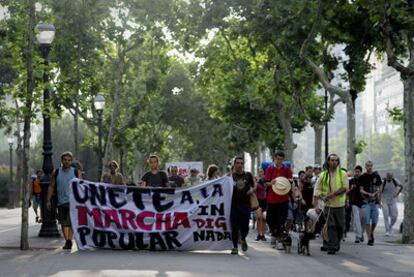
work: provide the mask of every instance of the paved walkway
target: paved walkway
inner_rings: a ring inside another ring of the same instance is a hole
[[[251,231],[249,239],[249,251],[238,256],[231,256],[228,251],[213,252],[209,251],[185,252],[116,251],[108,250],[86,251],[77,251],[76,246],[71,252],[62,250],[63,238],[59,239],[39,238],[38,233],[41,225],[35,223],[34,214],[30,211],[30,251],[19,251],[20,221],[20,209],[11,210],[0,209],[0,276],[210,276],[316,276],[414,276],[414,246],[399,245],[391,242],[400,239],[399,234],[384,238],[384,231],[380,224],[376,237],[376,244],[372,247],[362,244],[353,244],[354,235],[350,233],[346,242],[342,243],[341,252],[334,256],[329,256],[319,250],[320,240],[314,240],[311,244],[311,256],[297,256],[295,246],[290,255],[270,248],[268,242],[254,242],[255,231]]]

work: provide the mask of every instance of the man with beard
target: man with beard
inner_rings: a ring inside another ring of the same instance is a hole
[[[345,213],[346,195],[349,186],[346,172],[340,168],[340,162],[339,157],[335,154],[330,154],[327,158],[327,169],[322,172],[316,184],[314,191],[314,198],[313,202],[317,215],[322,212],[318,204],[318,199],[323,199],[325,203],[324,214],[326,218],[328,240],[327,238],[327,245],[322,247],[321,250],[327,250],[327,254],[334,255],[340,248],[340,242],[344,232],[345,226]]]
[[[237,255],[238,251],[239,233],[240,235],[240,243],[243,251],[248,251],[248,246],[246,240],[249,228],[250,212],[251,205],[250,198],[254,193],[254,179],[251,173],[244,171],[244,158],[238,156],[233,159],[233,171],[232,175],[234,182],[231,210],[231,216],[232,236],[233,248],[230,254]],[[260,208],[256,208],[257,217],[261,218]]]

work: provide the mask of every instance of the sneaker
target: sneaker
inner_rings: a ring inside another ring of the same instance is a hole
[[[272,235],[271,239],[270,244],[272,248],[275,248],[276,246],[276,237],[273,237]]]
[[[276,245],[276,249],[279,250],[284,250],[285,248],[283,244],[284,243],[278,242]]]
[[[391,236],[390,235],[390,232],[386,232],[385,235],[387,237]]]
[[[248,246],[246,240],[241,240],[241,247],[243,252],[246,252],[248,250]]]
[[[65,244],[62,248],[62,249],[69,250],[72,248],[72,241],[70,240],[66,240]]]
[[[238,255],[238,248],[232,248],[231,253],[233,255]]]
[[[328,255],[335,255],[336,253],[336,251],[332,249],[329,249],[327,252]]]

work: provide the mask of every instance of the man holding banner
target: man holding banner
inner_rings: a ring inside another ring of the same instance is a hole
[[[70,204],[70,215],[77,245],[80,250],[98,248],[133,250],[223,250],[231,249],[232,242],[230,218],[232,198],[233,178],[229,176],[205,182],[186,188],[134,187],[90,182],[77,179],[73,179],[71,183]]]
[[[61,166],[53,172],[50,185],[48,190],[47,205],[48,209],[52,208],[51,207],[51,202],[52,198],[56,190],[57,200],[57,218],[62,227],[63,234],[66,241],[62,249],[70,250],[72,246],[73,231],[71,227],[71,222],[69,212],[69,198],[70,190],[69,188],[70,182],[73,178],[77,178],[79,175],[78,170],[72,166],[73,156],[71,152],[64,152],[61,156]]]
[[[154,155],[150,155],[149,160],[148,158],[148,163],[150,167],[150,171],[145,174],[144,175],[141,180],[142,180],[141,186],[144,187],[170,187],[170,185],[169,180],[167,174],[159,169],[159,161],[158,156]]]
[[[233,246],[231,254],[236,255],[238,254],[239,232],[241,237],[240,242],[243,251],[248,251],[248,246],[246,240],[249,228],[250,213],[251,207],[251,196],[255,197],[254,192],[254,180],[252,174],[244,171],[244,159],[238,156],[233,159],[233,172],[232,176],[234,181],[233,193],[232,198],[231,215],[232,237]],[[256,207],[256,211],[260,213],[260,208]],[[259,213],[258,217],[261,217]]]

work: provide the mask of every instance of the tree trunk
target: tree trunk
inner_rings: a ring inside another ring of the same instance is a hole
[[[121,146],[119,150],[119,159],[120,169],[120,173],[124,175],[125,177],[125,172],[124,155],[124,150],[122,146]]]
[[[250,171],[254,176],[255,174],[255,164],[257,156],[255,152],[251,152],[253,153],[250,153],[251,161],[250,167]]]
[[[284,146],[285,160],[291,161],[291,167],[293,171],[293,153],[296,146],[293,140],[293,130],[292,123],[293,113],[291,110],[293,109],[293,105],[287,106],[282,100],[282,96],[279,91],[275,88],[276,102],[276,110],[278,121],[281,126],[284,133]]]
[[[314,163],[317,164],[322,165],[322,158],[321,160],[322,154],[322,141],[324,126],[322,125],[317,124],[313,124],[313,128],[315,136],[314,153]]]
[[[139,151],[138,150],[134,150],[134,152],[135,162],[133,175],[139,177],[139,179],[137,179],[137,183],[144,174],[147,168],[146,167],[146,163],[144,162],[145,158],[143,154]]]
[[[402,239],[402,243],[414,243],[414,75],[409,75],[404,81],[404,130],[405,152],[405,201],[404,218],[403,222],[404,225]]]
[[[76,160],[79,160],[79,141],[78,143],[79,131],[78,122],[79,116],[78,111],[79,105],[79,101],[77,97],[76,100],[76,104],[75,102],[76,107],[75,112],[73,118],[74,116],[74,156]]]
[[[30,138],[31,134],[30,131],[32,104],[32,100],[34,88],[33,65],[33,60],[32,56],[34,43],[35,10],[35,0],[30,0],[28,4],[29,13],[28,22],[28,42],[26,55],[27,63],[27,89],[25,105],[24,122],[23,151],[23,158],[22,187],[22,214],[21,233],[20,250],[29,250],[28,229],[28,208],[30,192],[27,184],[29,172],[28,164],[30,159]]]
[[[279,120],[279,122],[281,125],[284,132],[284,144],[285,160],[291,161],[292,165],[292,169],[293,167],[293,154],[295,147],[295,145],[293,139],[293,129],[291,123],[291,121],[287,117],[282,117],[278,116]]]
[[[16,130],[15,135],[17,139],[16,155],[17,159],[16,164],[16,173],[14,182],[13,186],[13,207],[17,207],[20,206],[21,194],[22,171],[23,169],[23,139],[21,135],[21,129],[20,118],[18,114],[16,117]],[[19,109],[17,102],[16,101],[16,107],[18,111]]]
[[[15,181],[14,179],[13,190],[13,207],[18,207],[20,206],[21,194],[21,187],[20,187],[22,180],[22,175],[23,167],[22,169],[23,159],[23,154],[22,137],[18,134],[16,154],[17,159]]]
[[[262,144],[259,140],[259,142],[257,142],[257,157],[256,164],[257,170],[259,169],[263,160],[262,159]]]
[[[103,165],[108,171],[109,164],[111,159],[112,143],[112,137],[115,131],[118,119],[119,113],[119,108],[120,96],[122,89],[122,80],[124,73],[125,68],[125,64],[124,55],[119,55],[117,62],[117,67],[115,73],[115,89],[113,97],[112,111],[111,122],[107,137],[104,158]],[[103,174],[105,170],[101,173]],[[101,178],[102,180],[102,175]]]
[[[347,121],[347,165],[346,165],[348,170],[352,170],[355,166],[356,162],[356,154],[355,150],[356,146],[356,131],[355,114],[355,110],[354,105],[352,101],[351,96],[348,96],[346,101]]]

